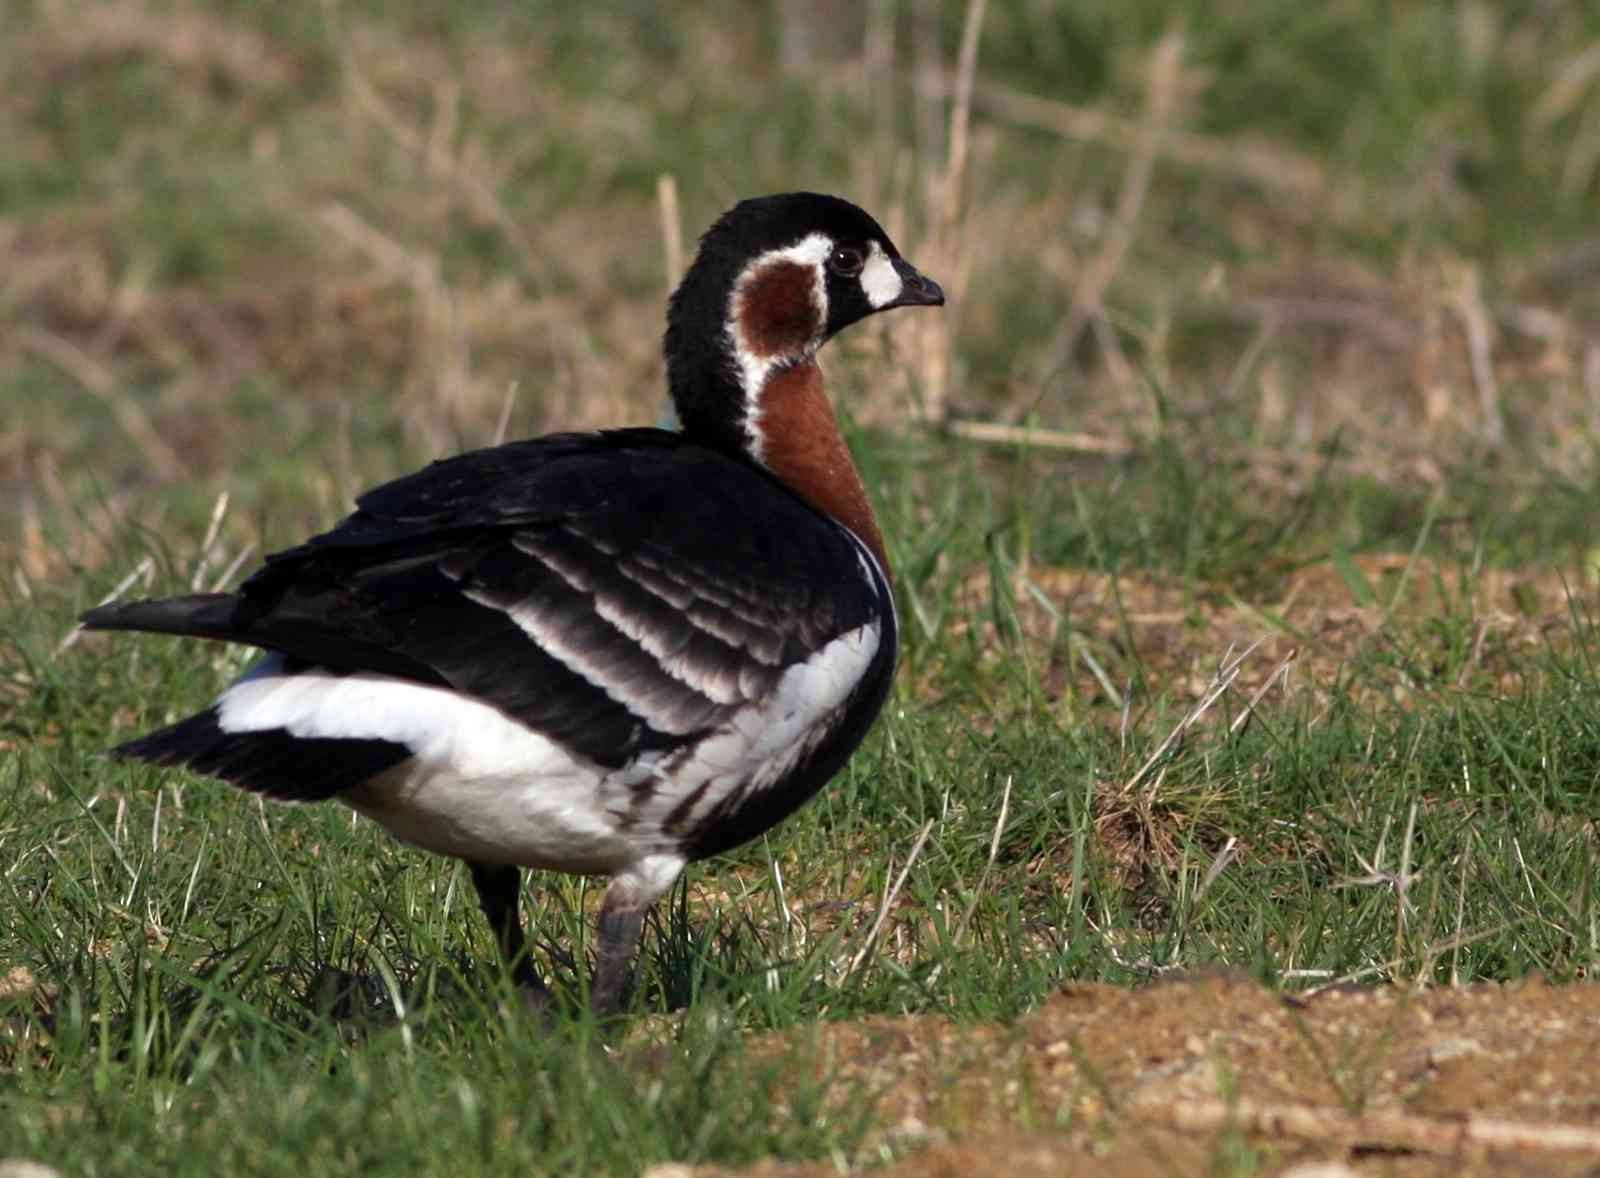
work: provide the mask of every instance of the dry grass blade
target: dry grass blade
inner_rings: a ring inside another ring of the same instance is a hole
[[[154,558],[146,554],[132,570],[124,576],[111,591],[96,603],[97,607],[107,605],[118,600],[138,581],[143,579],[147,585],[154,572]],[[62,639],[55,649],[54,653],[57,657],[76,643],[83,632],[82,625],[75,625]]]
[[[195,560],[194,568],[190,580],[191,591],[199,592],[203,585],[230,501],[229,493],[225,489],[218,496],[214,504],[206,532]]]
[[[1122,265],[1147,196],[1156,158],[1162,151],[1179,96],[1185,37],[1175,28],[1164,35],[1153,52],[1147,85],[1145,110],[1124,175],[1112,220],[1099,250],[1084,269],[1075,288],[1067,318],[1050,349],[1042,373],[1042,383],[1048,383],[1065,364],[1085,326],[1105,319],[1104,296]],[[1106,352],[1108,366],[1116,383],[1126,385],[1131,378],[1131,369],[1115,344],[1115,332],[1107,330],[1098,337],[1110,347]]]
[[[940,211],[942,225],[952,230],[960,218],[968,150],[969,128],[979,41],[987,0],[969,0],[966,9],[956,74],[954,105],[951,113],[948,164],[943,180]]]
[[[1156,765],[1160,763],[1167,753],[1205,714],[1238,677],[1244,664],[1266,639],[1258,638],[1235,657],[1225,657],[1203,696],[1168,733],[1139,769],[1123,786],[1121,792],[1125,795],[1135,791]]]
[[[122,429],[139,448],[154,471],[164,480],[179,481],[187,475],[187,466],[175,450],[152,424],[138,404],[121,389],[115,376],[79,346],[64,337],[24,324],[15,329],[15,338],[23,349],[55,366],[87,392],[108,407]]]
[[[1477,267],[1468,265],[1461,268],[1449,301],[1460,320],[1466,340],[1470,369],[1479,400],[1480,421],[1486,437],[1491,443],[1498,444],[1504,441],[1505,427],[1491,349],[1492,328],[1489,314],[1483,302],[1480,275]]]
[[[1451,986],[1458,987],[1463,983],[1460,968],[1460,940],[1464,933],[1468,871],[1472,853],[1472,841],[1468,840],[1460,857],[1460,868],[1458,880],[1457,902],[1454,925],[1455,929],[1454,944],[1448,950],[1451,956],[1450,981]]]
[[[1409,809],[1398,870],[1391,872],[1385,866],[1387,837],[1391,826],[1391,819],[1386,818],[1375,851],[1370,860],[1356,852],[1355,856],[1366,874],[1337,881],[1332,885],[1335,889],[1354,887],[1392,887],[1395,892],[1398,910],[1396,920],[1394,956],[1397,961],[1403,957],[1404,936],[1411,907],[1409,896],[1411,888],[1422,876],[1422,872],[1412,873],[1411,868],[1418,805],[1414,801]]]
[[[519,382],[513,381],[508,384],[501,410],[492,437],[492,444],[498,446],[506,440],[512,415],[520,385]]]
[[[980,36],[987,0],[967,0],[949,123],[946,166],[938,182],[937,224],[925,263],[932,274],[945,275],[953,299],[959,300],[959,277],[964,271],[964,246],[960,244],[963,196],[967,168],[971,111]],[[919,355],[923,415],[926,420],[938,423],[945,419],[950,369],[951,343],[950,318],[945,314],[926,317]]]
[[[871,194],[875,204],[885,204],[891,195],[886,189],[889,179],[887,171],[896,155],[895,102],[896,6],[893,0],[868,0],[865,13],[859,82],[862,99],[872,118],[872,149],[859,154],[865,178],[863,191]]]
[[[319,209],[319,220],[377,267],[385,280],[405,283],[415,299],[415,325],[412,337],[414,389],[427,392],[418,410],[405,415],[408,424],[422,431],[430,449],[440,453],[453,447],[454,438],[438,410],[463,407],[472,379],[457,303],[444,278],[441,260],[436,253],[410,247],[386,233],[344,202],[330,202]]]
[[[47,4],[40,7],[59,48],[81,58],[108,62],[145,54],[161,62],[164,68],[208,73],[227,80],[230,85],[261,90],[273,90],[295,81],[297,71],[293,63],[264,37],[222,15],[198,11],[167,11],[167,6],[125,1],[86,7],[74,4]]]
[[[1583,48],[1556,68],[1546,89],[1531,112],[1531,124],[1542,129],[1563,118],[1568,117],[1580,108],[1587,97],[1600,82],[1600,41]]]
[[[1309,1000],[1319,995],[1375,977],[1394,978],[1400,976],[1405,963],[1401,957],[1393,957],[1336,976],[1329,971],[1297,971],[1301,977],[1326,977],[1330,979],[1301,993],[1303,999]],[[1435,961],[1446,953],[1457,954],[1459,950],[1503,934],[1518,922],[1506,921],[1469,933],[1458,932],[1441,940],[1424,946],[1420,952],[1423,959]]]
[[[233,580],[243,566],[255,553],[255,544],[251,542],[244,545],[239,552],[217,576],[212,582],[209,591],[214,593],[223,591]]]
[[[1229,866],[1239,856],[1239,842],[1236,836],[1230,835],[1215,856],[1197,886],[1192,898],[1192,903],[1197,905],[1209,889]]]
[[[1009,813],[1014,777],[1008,773],[986,861],[973,892],[973,896],[956,928],[951,941],[951,945],[960,945],[995,864]]]
[[[438,280],[435,272],[426,262],[393,238],[379,230],[346,203],[337,201],[326,204],[317,212],[320,220],[381,270],[387,280],[405,282],[416,288],[418,294],[425,296],[431,293]]]
[[[493,183],[470,167],[459,153],[446,150],[442,135],[427,136],[411,127],[387,102],[367,78],[344,38],[339,38],[341,71],[357,104],[389,136],[405,150],[426,161],[431,171],[453,187],[465,200],[473,214],[494,225],[518,260],[521,278],[537,290],[543,289],[540,281],[547,268],[518,220],[513,218],[497,194]],[[331,26],[336,27],[336,3],[326,0]]]
[[[1184,131],[1169,131],[1163,148],[1174,161],[1188,167],[1235,176],[1307,203],[1322,193],[1325,185],[1324,166],[1317,160],[1278,145],[1234,139],[1226,140]],[[1140,125],[1102,111],[1090,110],[987,82],[975,92],[974,103],[979,110],[992,119],[1054,133],[1064,138],[1093,142],[1125,150],[1136,150],[1140,139]]]
[[[668,296],[674,291],[683,273],[685,254],[678,193],[676,178],[671,173],[660,175],[657,180],[657,194],[662,236],[666,287]]]
[[[919,856],[932,830],[935,820],[930,818],[925,822],[913,844],[905,864],[886,893],[875,919],[861,945],[853,956],[846,975],[855,975],[869,957],[885,924],[896,899]]]
[[[1240,714],[1232,722],[1229,729],[1230,735],[1236,735],[1250,720],[1255,714],[1258,706],[1270,689],[1279,682],[1287,680],[1290,667],[1298,656],[1298,648],[1292,647],[1276,667],[1249,698]]]
[[[951,421],[947,427],[952,434],[976,442],[1008,445],[1119,457],[1132,453],[1134,447],[1129,443],[1095,435],[1029,426],[1019,426],[977,421]]]

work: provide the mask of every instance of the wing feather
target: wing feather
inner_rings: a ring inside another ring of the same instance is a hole
[[[361,496],[357,511],[330,531],[270,557],[233,599],[193,599],[194,625],[185,628],[184,611],[138,603],[95,611],[90,622],[100,628],[155,629],[244,642],[341,671],[369,670],[460,690],[601,765],[619,766],[645,750],[683,747],[774,686],[785,669],[890,608],[877,581],[860,575],[859,546],[841,526],[814,511],[762,470],[662,431],[632,430],[590,435],[556,435],[449,458]],[[842,570],[819,584],[817,569]]]

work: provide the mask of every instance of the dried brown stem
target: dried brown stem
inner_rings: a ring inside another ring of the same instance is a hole
[[[1103,298],[1124,261],[1149,189],[1155,161],[1162,150],[1177,102],[1185,40],[1182,32],[1174,28],[1164,35],[1153,51],[1144,111],[1125,170],[1115,210],[1099,249],[1080,275],[1066,319],[1049,352],[1042,376],[1047,382],[1064,366],[1085,326],[1105,318]],[[1124,361],[1112,370],[1126,374],[1130,370]],[[1114,341],[1114,332],[1102,332],[1102,342]]]
[[[949,433],[977,442],[1020,446],[1113,456],[1125,456],[1133,451],[1129,443],[1096,435],[1028,426],[1017,426],[998,423],[961,420],[948,423]]]
[[[154,471],[165,480],[176,481],[187,475],[187,468],[179,454],[160,434],[135,400],[119,387],[116,377],[96,359],[68,338],[25,324],[17,328],[14,338],[23,349],[55,366],[108,408],[122,429],[139,448]]]
[[[1325,184],[1324,167],[1316,160],[1275,145],[1220,138],[1175,130],[1169,131],[1163,146],[1168,157],[1185,166],[1234,176],[1307,202],[1322,194]],[[1066,138],[1097,143],[1124,150],[1136,149],[1140,135],[1140,124],[1102,111],[1087,109],[986,82],[973,94],[976,109],[995,120],[1054,133]]]
[[[964,269],[960,236],[973,94],[980,36],[987,0],[967,0],[948,128],[946,166],[939,179],[937,220],[928,264],[935,274],[947,274],[946,282],[953,288],[961,285],[959,275]],[[922,407],[925,421],[943,422],[947,409],[951,347],[950,321],[948,315],[929,316],[920,350]]]
[[[657,191],[667,291],[669,296],[675,289],[684,272],[684,247],[676,176],[666,172],[657,178]]]

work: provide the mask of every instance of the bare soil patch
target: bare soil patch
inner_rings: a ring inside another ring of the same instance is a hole
[[[933,1016],[834,1024],[760,1041],[757,1051],[785,1054],[840,1082],[834,1090],[874,1101],[886,1130],[861,1160],[871,1160],[881,1145],[895,1144],[903,1159],[880,1172],[893,1175],[1053,1174],[1156,1175],[1206,1172],[1219,1160],[1253,1155],[1267,1167],[1335,1166],[1320,1172],[1401,1175],[1592,1175],[1600,1171],[1600,1092],[1593,1081],[1600,1054],[1600,985],[1553,987],[1536,978],[1511,986],[1488,984],[1456,989],[1336,988],[1301,998],[1277,994],[1238,976],[1212,976],[1164,982],[1134,990],[1099,984],[1068,986],[1014,1026],[961,1026]],[[832,1163],[762,1163],[752,1168],[656,1167],[655,1178],[714,1178],[737,1174],[811,1178],[838,1173]]]

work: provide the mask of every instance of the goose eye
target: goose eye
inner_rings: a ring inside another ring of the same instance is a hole
[[[844,277],[852,277],[860,273],[864,267],[865,257],[862,250],[851,246],[842,246],[835,249],[829,257],[828,265],[833,272]]]

